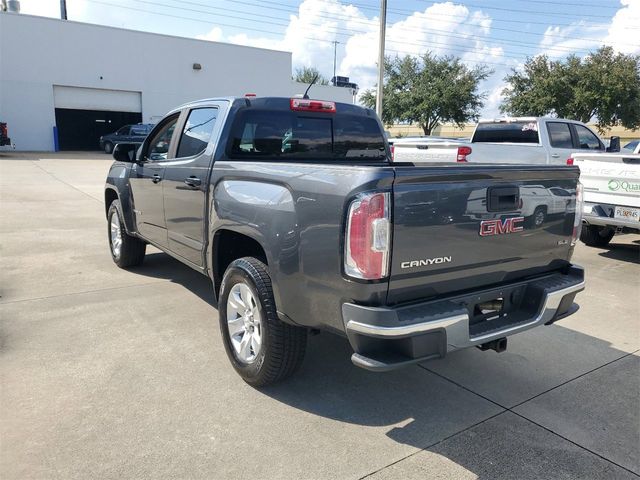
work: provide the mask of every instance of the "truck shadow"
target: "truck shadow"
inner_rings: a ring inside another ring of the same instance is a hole
[[[182,286],[193,293],[213,307],[218,308],[215,300],[211,281],[207,276],[203,275],[189,267],[176,260],[168,254],[161,252],[150,252],[145,257],[144,262],[141,266],[131,269],[132,273],[153,278],[165,279]]]
[[[612,243],[608,246],[606,251],[600,252],[599,255],[606,258],[638,264],[640,264],[640,240],[638,240],[633,242],[633,244],[623,243]]]

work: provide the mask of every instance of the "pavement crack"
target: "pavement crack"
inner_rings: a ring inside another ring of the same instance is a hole
[[[58,177],[41,166],[40,164],[33,160],[31,160],[31,163],[38,168],[54,179],[65,185],[70,187],[95,201],[102,204],[102,200],[96,198],[84,191],[65,181]]]

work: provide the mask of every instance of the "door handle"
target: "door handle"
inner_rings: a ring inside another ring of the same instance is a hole
[[[550,157],[555,158],[559,158],[560,155],[556,153],[554,153],[550,155],[552,156]]]
[[[159,183],[162,179],[160,175],[158,174],[154,174],[152,177],[152,182],[155,184]]]
[[[186,178],[185,177],[184,183],[189,186],[192,187],[197,187],[201,185],[201,179],[193,176],[190,177]]]

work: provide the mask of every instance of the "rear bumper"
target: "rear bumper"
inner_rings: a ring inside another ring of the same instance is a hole
[[[369,307],[346,303],[341,307],[347,335],[355,352],[352,358],[353,363],[369,370],[384,371],[431,359],[444,357],[448,351],[480,345],[542,325],[551,323],[576,311],[573,302],[575,295],[585,288],[584,273],[582,267],[572,266],[566,274],[557,273],[533,280],[515,283],[495,289],[484,290],[444,300],[438,300],[397,307]],[[479,318],[475,305],[501,297],[505,306],[502,314],[491,319]]]
[[[627,219],[620,219],[613,218],[615,207],[615,205],[607,204],[601,204],[585,202],[582,220],[584,224],[591,225],[626,228],[630,228],[636,230],[640,229],[640,224],[639,222]]]

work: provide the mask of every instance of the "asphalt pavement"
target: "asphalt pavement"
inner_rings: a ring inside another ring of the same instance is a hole
[[[578,246],[573,260],[587,269],[587,290],[576,298],[581,310],[556,324],[510,337],[506,353],[463,350],[440,360],[385,374],[368,372],[352,365],[347,340],[326,333],[309,338],[308,355],[296,378],[260,391],[248,386],[234,373],[223,350],[209,280],[151,247],[142,267],[127,271],[116,268],[108,252],[103,187],[110,161],[105,154],[0,154],[0,479],[242,478],[277,479],[476,479],[628,479],[640,477],[640,235],[615,236],[609,248]]]

